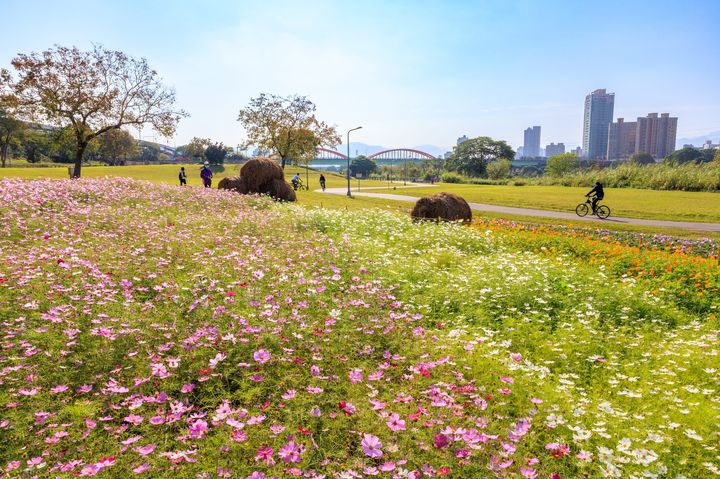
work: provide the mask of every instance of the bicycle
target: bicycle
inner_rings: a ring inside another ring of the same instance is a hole
[[[578,205],[575,210],[577,215],[581,217],[585,217],[592,209],[592,198],[588,198],[585,202]],[[609,206],[597,204],[595,212],[592,213],[602,219],[609,217],[611,212]]]
[[[309,187],[305,186],[302,180],[301,181],[299,178],[297,182],[292,182],[293,188],[295,191],[300,190],[307,190],[308,188]]]

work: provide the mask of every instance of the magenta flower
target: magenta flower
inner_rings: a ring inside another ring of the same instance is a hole
[[[263,364],[270,360],[271,356],[269,352],[263,349],[260,349],[253,354],[253,359],[260,364]]]
[[[151,454],[156,448],[156,444],[148,444],[148,445],[141,447],[135,448],[134,450],[139,454],[144,456],[147,455]]]
[[[393,431],[400,431],[406,429],[406,422],[400,418],[399,414],[393,413],[389,419],[386,423],[389,428]]]
[[[445,447],[449,444],[449,440],[447,436],[443,434],[439,434],[435,435],[433,443],[436,448],[440,449]]]
[[[364,453],[369,457],[374,458],[378,458],[382,457],[383,453],[381,449],[382,447],[382,443],[379,438],[371,434],[364,434],[363,439],[361,443]]]
[[[124,418],[124,421],[134,425],[138,425],[142,423],[144,419],[142,416],[140,416],[133,414],[131,414]]]
[[[268,446],[264,445],[257,451],[255,459],[257,461],[261,461],[265,462],[269,466],[276,464],[273,458],[274,450]]]
[[[206,421],[202,420],[198,420],[189,426],[189,434],[190,438],[196,439],[200,439],[205,437],[205,432],[209,429]]]

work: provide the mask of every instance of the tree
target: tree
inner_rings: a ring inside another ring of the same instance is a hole
[[[720,165],[720,148],[716,148],[714,152],[714,162]]]
[[[643,165],[650,164],[654,164],[655,160],[651,154],[645,153],[635,153],[629,158],[629,162],[634,164]]]
[[[2,110],[0,110],[0,163],[3,168],[5,168],[9,150],[11,146],[15,146],[19,145],[19,141],[25,129],[25,125],[17,119],[10,116]]]
[[[677,164],[682,164],[691,162],[695,162],[702,158],[702,153],[698,149],[691,147],[685,147],[687,148],[680,149],[665,157],[663,161],[664,163]]]
[[[288,153],[289,159],[296,165],[301,165],[305,167],[306,175],[306,185],[309,185],[309,164],[314,159],[318,147],[321,146],[322,141],[315,134],[311,129],[302,128],[283,133],[280,135],[289,135],[293,137],[292,146]]]
[[[280,158],[282,169],[301,146],[297,146],[307,141],[306,130],[313,133],[317,146],[333,146],[339,143],[340,139],[334,127],[318,120],[315,115],[316,106],[305,96],[294,96],[285,97],[269,94],[262,94],[258,97],[251,99],[248,106],[240,110],[238,119],[245,129],[248,137],[246,145],[250,146],[254,145],[269,149]]]
[[[221,143],[215,143],[207,146],[204,153],[207,160],[210,164],[218,165],[223,164],[225,158],[227,154],[227,148]]]
[[[182,149],[185,155],[195,158],[200,161],[203,161],[205,158],[205,151],[212,143],[210,139],[206,138],[193,137],[191,141],[186,145]]]
[[[140,161],[147,163],[157,162],[160,158],[160,150],[158,146],[154,144],[150,143],[144,143],[140,148]]]
[[[378,166],[373,160],[361,155],[353,159],[350,165],[350,169],[351,175],[355,175],[359,174],[364,177],[368,177],[369,175],[378,171]]]
[[[568,152],[548,158],[546,167],[545,168],[545,173],[550,176],[555,177],[560,177],[578,168],[578,158],[574,153]]]
[[[144,59],[134,59],[121,52],[108,50],[98,45],[90,51],[82,51],[76,48],[57,46],[41,53],[20,54],[10,62],[19,76],[15,80],[8,71],[3,69],[0,75],[0,100],[10,98],[16,105],[21,118],[50,124],[60,127],[69,127],[73,130],[76,146],[74,175],[79,178],[84,153],[91,141],[108,131],[130,125],[138,127],[148,124],[164,136],[171,136],[181,118],[188,115],[183,111],[174,109],[175,93],[161,83],[156,71],[152,70]]]
[[[106,132],[98,137],[99,149],[98,153],[104,161],[113,166],[119,164],[121,158],[126,159],[127,157],[134,156],[138,151],[138,145],[136,140],[127,130],[121,129],[113,129]]]
[[[500,160],[494,161],[488,164],[487,169],[488,177],[492,179],[501,179],[506,178],[509,176],[511,168],[511,160],[502,159]]]
[[[454,171],[468,176],[477,177],[481,177],[485,176],[488,163],[494,161],[503,159],[511,161],[515,154],[511,147],[504,141],[500,140],[496,141],[489,137],[478,137],[464,141],[454,148],[452,155],[445,162],[445,168],[450,171]]]
[[[26,160],[30,163],[36,163],[41,161],[45,157],[49,157],[50,155],[51,146],[50,135],[46,132],[38,129],[28,128],[21,138],[22,147]]]

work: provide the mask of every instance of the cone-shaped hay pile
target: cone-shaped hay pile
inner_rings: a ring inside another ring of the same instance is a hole
[[[292,188],[284,179],[283,171],[279,164],[272,160],[264,158],[254,158],[245,163],[241,169],[239,177],[233,177],[222,179],[218,185],[218,189],[229,189],[234,190],[242,194],[267,194],[276,199],[284,201],[296,201],[296,195]]]
[[[431,196],[422,198],[417,201],[411,213],[411,217],[415,220],[429,219],[437,221],[441,220],[446,221],[462,221],[468,223],[471,221],[472,215],[471,210],[467,202],[462,198],[454,194],[445,192]]]

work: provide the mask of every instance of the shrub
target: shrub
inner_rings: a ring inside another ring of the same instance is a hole
[[[511,166],[511,162],[508,160],[502,159],[490,163],[487,167],[487,171],[489,178],[494,179],[501,179],[509,177]]]
[[[445,183],[463,183],[465,182],[462,177],[455,173],[449,172],[441,174],[441,181]]]

